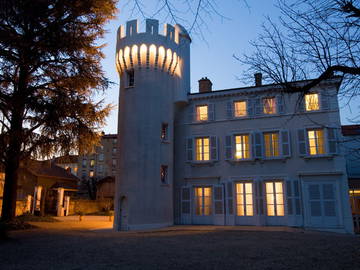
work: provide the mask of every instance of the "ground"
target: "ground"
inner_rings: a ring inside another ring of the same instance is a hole
[[[61,218],[62,222],[48,223],[32,223],[40,228],[28,230],[10,232],[11,240],[0,243],[0,269],[152,269],[307,269],[360,269],[360,237],[333,233],[321,233],[288,228],[270,227],[264,228],[250,227],[178,226],[160,230],[135,232],[114,232],[110,230],[111,224],[108,217],[89,217],[85,216],[80,223],[77,217]]]

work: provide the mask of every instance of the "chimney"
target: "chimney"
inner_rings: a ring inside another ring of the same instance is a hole
[[[205,78],[201,78],[198,82],[199,82],[199,92],[202,93],[211,92],[212,90],[212,83],[206,76]]]
[[[262,84],[262,73],[256,73],[254,74],[255,80],[255,86],[261,86]]]

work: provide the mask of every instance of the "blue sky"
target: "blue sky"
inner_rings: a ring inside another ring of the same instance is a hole
[[[191,55],[191,91],[196,93],[198,86],[198,80],[202,77],[207,77],[212,81],[214,90],[247,86],[237,78],[246,68],[233,57],[234,54],[240,56],[245,53],[250,53],[252,49],[249,42],[255,39],[261,31],[261,25],[265,20],[265,16],[269,16],[275,20],[281,15],[275,6],[276,0],[256,1],[248,1],[249,7],[245,5],[243,0],[223,0],[217,2],[222,4],[217,7],[217,11],[227,18],[222,18],[216,15],[204,17],[207,23],[202,26],[203,35],[195,34],[192,35]],[[103,50],[106,56],[102,63],[107,77],[114,83],[101,98],[104,98],[106,103],[118,104],[119,85],[119,78],[115,66],[115,57],[116,35],[117,28],[132,19],[139,19],[140,27],[140,31],[144,31],[144,20],[141,14],[132,12],[131,5],[126,5],[127,0],[121,0],[118,5],[119,13],[116,19],[110,22],[107,26],[108,33],[106,35],[104,41],[107,45]],[[355,101],[348,106],[341,106],[341,116],[342,124],[351,124],[349,120],[355,117],[359,112]],[[107,124],[104,130],[107,133],[117,133],[117,122],[118,108],[116,107],[108,118]],[[158,1],[154,0],[146,0],[146,6],[142,7],[146,15],[151,15],[157,7]],[[172,23],[170,19],[159,16],[160,24],[167,22]],[[187,20],[191,22],[192,16],[184,15]]]

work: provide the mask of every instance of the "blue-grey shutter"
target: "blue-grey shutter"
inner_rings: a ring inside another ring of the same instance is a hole
[[[300,181],[297,180],[293,181],[294,187],[294,195],[295,197],[299,197],[300,193],[299,192],[299,182]]]
[[[263,111],[262,102],[261,104],[261,99],[259,98],[255,98],[254,101],[254,109],[255,115],[261,115]]]
[[[234,214],[233,195],[233,182],[228,182],[226,186],[227,202],[227,206],[229,216]]]
[[[186,160],[189,162],[193,161],[194,157],[194,139],[189,137],[189,138],[186,139]]]
[[[248,99],[247,102],[247,113],[249,117],[254,116],[255,112],[254,114],[254,100],[252,99]]]
[[[182,187],[181,190],[181,214],[186,214],[190,215],[191,213],[191,204],[190,206],[191,200],[191,188],[189,187]]]
[[[283,95],[279,95],[278,97],[277,95],[277,110],[279,114],[284,114],[285,112],[284,97]]]
[[[258,132],[254,132],[252,135],[253,154],[253,158],[262,158],[262,147],[263,149],[262,142],[262,133]]]
[[[226,105],[227,106],[226,109],[227,115],[227,119],[232,119],[233,117],[233,103],[232,101],[228,101]]]
[[[218,160],[218,141],[216,136],[211,136],[210,139],[211,155],[211,160]]]
[[[296,111],[300,112],[301,113],[305,111],[305,101],[304,103],[305,96],[302,94],[300,94],[298,100],[297,105],[298,109]]]
[[[233,136],[229,136],[231,135],[225,137],[225,159],[228,160],[232,160],[233,158]]]
[[[327,132],[328,146],[328,150],[329,154],[336,154],[338,153],[337,140],[337,129],[335,128],[327,128]]]
[[[282,130],[281,132],[280,130],[281,138],[282,156],[285,157],[290,157],[291,155],[291,148],[290,135],[288,130]]]
[[[334,185],[332,184],[323,184],[322,188],[322,192],[324,201],[323,200],[324,207],[323,205],[324,211],[324,216],[329,216],[331,217],[336,216],[336,212],[335,197]]]
[[[301,156],[305,156],[307,153],[306,133],[306,130],[304,129],[300,129],[297,131],[298,139],[298,147],[299,155]]]
[[[291,197],[293,196],[292,191],[291,181],[286,181],[286,187],[287,193],[286,191],[287,199],[287,207],[288,215],[293,215],[294,211],[293,210],[293,199]]]
[[[208,115],[209,117],[208,116],[209,121],[214,121],[215,119],[215,104],[212,103],[208,105]]]
[[[326,93],[326,91],[322,91],[320,95],[321,105],[321,110],[329,110],[330,108],[329,97],[329,93]]]
[[[217,215],[224,215],[224,195],[223,186],[221,185],[214,185],[214,214]]]
[[[195,111],[194,113],[195,108],[192,104],[190,107],[189,105],[188,119],[188,123],[190,123],[194,122],[195,118]]]

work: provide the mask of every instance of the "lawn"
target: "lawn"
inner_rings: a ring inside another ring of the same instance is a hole
[[[157,231],[135,232],[114,232],[105,229],[92,230],[85,226],[69,226],[64,222],[56,222],[37,229],[10,232],[11,240],[0,243],[0,269],[307,269],[360,269],[360,237],[331,233],[324,233],[295,230],[276,231],[246,230],[246,229],[186,226]]]

